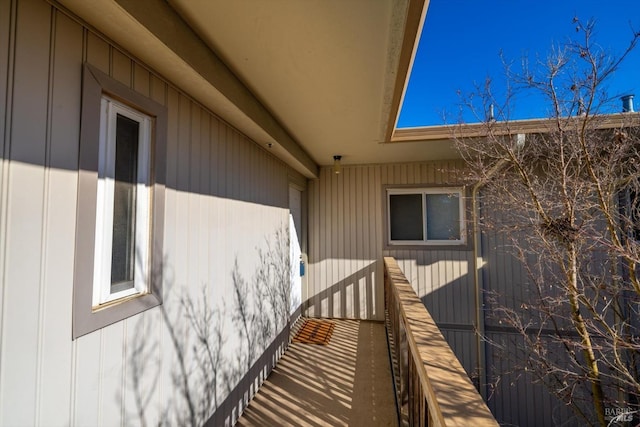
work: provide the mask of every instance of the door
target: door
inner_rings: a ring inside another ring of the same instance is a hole
[[[302,302],[302,277],[305,273],[306,266],[302,261],[302,191],[294,186],[289,186],[289,210],[290,254],[291,300],[290,313],[293,314],[300,306]]]

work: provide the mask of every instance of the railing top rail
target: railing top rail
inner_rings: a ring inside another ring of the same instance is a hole
[[[406,331],[408,345],[416,366],[421,385],[424,390],[432,417],[436,425],[445,426],[498,426],[498,424],[440,331],[435,322],[422,302],[418,297],[393,257],[384,257],[386,280],[390,281],[389,291],[393,293],[393,298],[397,300]]]

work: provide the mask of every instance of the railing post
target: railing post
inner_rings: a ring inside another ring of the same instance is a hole
[[[409,381],[410,377],[408,371],[409,355],[405,330],[400,312],[399,302],[392,290],[392,281],[385,267],[384,274],[386,320],[388,340],[392,357],[393,372],[395,387],[396,401],[399,413],[399,417],[401,425],[408,425],[409,413]]]
[[[498,427],[497,423],[433,320],[393,258],[384,258],[385,276],[384,280],[387,327],[391,353],[394,358],[394,375],[396,387],[396,397],[403,425],[418,426],[485,426]]]
[[[399,371],[400,375],[399,406],[400,414],[403,420],[405,420],[410,412],[409,403],[410,390],[409,389],[410,374],[409,369],[409,354],[407,346],[407,341],[406,332],[402,320],[398,315],[400,310],[396,310],[396,323],[398,330],[398,338],[396,352],[398,359]]]

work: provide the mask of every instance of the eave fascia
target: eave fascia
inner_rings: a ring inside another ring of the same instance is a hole
[[[429,0],[409,0],[404,29],[404,35],[400,52],[389,114],[384,135],[384,141],[390,141],[395,131],[410,76],[411,71],[417,50],[424,22],[426,18]]]
[[[576,127],[580,126],[586,119],[582,115],[569,118],[517,120],[511,121],[487,123],[478,123],[451,125],[444,125],[396,129],[390,139],[391,143],[424,141],[445,140],[452,140],[456,138],[476,138],[486,137],[490,133],[494,135],[512,135],[520,133],[528,134],[535,133],[546,133],[558,128],[559,121],[564,127],[570,122]],[[610,129],[640,126],[640,113],[621,113],[601,115],[592,115],[587,118],[593,122],[588,126],[593,129]]]

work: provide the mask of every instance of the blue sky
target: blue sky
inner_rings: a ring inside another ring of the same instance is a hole
[[[630,41],[633,28],[640,32],[640,0],[448,0],[431,0],[421,38],[398,123],[398,127],[424,126],[458,122],[460,107],[460,93],[467,94],[473,91],[475,83],[482,83],[490,76],[497,91],[504,87],[504,69],[499,54],[502,50],[505,60],[520,64],[522,57],[528,57],[531,63],[548,55],[552,45],[557,45],[577,36],[573,21],[574,15],[584,21],[595,18],[596,24],[595,42],[614,55],[622,53]],[[622,65],[607,85],[609,95],[634,94],[636,111],[640,108],[640,44]],[[516,101],[513,119],[546,117],[546,105],[533,97],[520,97]],[[476,121],[466,114],[463,121]]]

